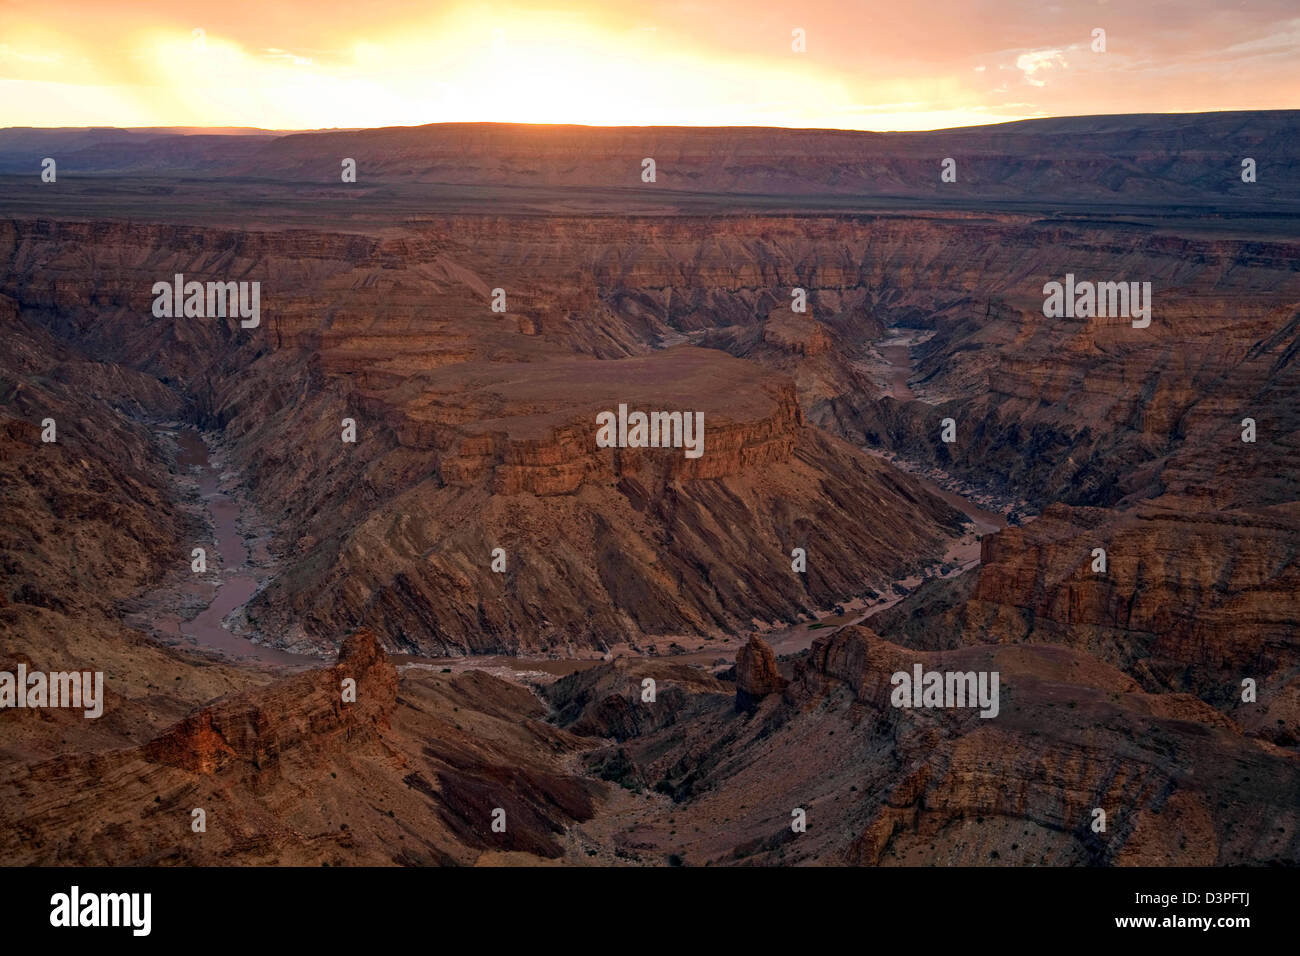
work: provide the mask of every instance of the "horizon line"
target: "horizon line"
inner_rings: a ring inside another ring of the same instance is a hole
[[[50,131],[79,131],[114,130],[127,132],[144,131],[174,131],[179,135],[294,134],[357,132],[385,130],[409,130],[433,127],[468,126],[489,126],[561,129],[619,130],[630,129],[769,130],[791,132],[864,133],[883,135],[913,135],[948,131],[973,130],[994,126],[1009,126],[1057,120],[1138,117],[1203,116],[1226,114],[1300,113],[1300,107],[1291,108],[1149,111],[1114,113],[1061,114],[994,120],[984,123],[937,127],[921,130],[871,129],[858,127],[788,126],[740,124],[619,124],[559,123],[537,123],[497,120],[464,120],[362,127],[284,127],[276,128],[222,125],[204,126],[191,125],[121,126],[112,124],[72,126],[37,126],[21,125],[0,127],[0,132],[15,130]]]

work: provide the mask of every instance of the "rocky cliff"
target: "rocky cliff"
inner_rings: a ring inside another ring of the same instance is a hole
[[[674,795],[672,809],[610,824],[611,838],[647,855],[671,847],[689,864],[1020,865],[1215,865],[1293,861],[1297,856],[1295,806],[1300,770],[1294,750],[1244,736],[1235,722],[1189,694],[1145,693],[1133,678],[1079,650],[1045,645],[968,647],[947,651],[918,651],[884,640],[866,627],[848,627],[815,642],[782,691],[774,681],[750,711],[735,712],[726,696],[701,691],[690,705],[698,715],[693,734],[659,727],[589,754],[588,766],[625,787],[654,789]],[[998,715],[983,719],[978,708],[905,708],[893,706],[894,673],[926,670],[998,674]],[[771,655],[761,644],[741,650],[736,675],[754,672],[753,660]],[[805,833],[791,828],[795,810],[804,811]]]
[[[166,226],[13,222],[4,235],[19,268],[11,282],[24,310],[48,327],[179,389],[200,423],[219,426],[260,507],[276,524],[284,572],[250,606],[248,618],[271,643],[319,647],[326,636],[360,625],[373,626],[397,647],[437,653],[600,644],[643,634],[710,633],[787,620],[853,597],[932,558],[959,517],[913,482],[807,425],[797,382],[719,351],[665,342],[703,324],[730,321],[763,327],[753,308],[769,311],[800,275],[774,276],[766,259],[746,249],[752,227],[730,223],[724,244],[702,223],[529,222],[462,219],[400,239],[305,233],[239,233]],[[262,323],[246,331],[234,320],[156,319],[149,309],[151,283],[178,273],[201,281],[215,274],[262,283]],[[706,427],[698,458],[682,449],[597,448],[595,416],[623,404],[634,410],[700,412]],[[852,261],[820,266],[821,279],[844,287],[812,290],[813,315],[848,322],[869,297]],[[824,345],[831,334],[790,315],[776,344],[788,350],[795,334]],[[644,228],[659,234],[656,254],[613,251]],[[101,266],[85,276],[76,250],[99,249]],[[489,310],[490,289],[507,289],[507,319]],[[670,292],[689,271],[698,287],[682,302]],[[537,317],[539,334],[521,334],[509,314]],[[813,556],[807,574],[790,568],[796,547]],[[343,420],[357,422],[357,443],[342,442]],[[505,549],[505,572],[491,570],[493,548]],[[826,236],[848,236],[847,227],[827,222]],[[790,354],[827,355],[826,347],[804,347]],[[768,237],[774,255],[786,238]]]
[[[571,776],[560,766],[563,756],[580,746],[580,739],[540,722],[546,711],[529,691],[475,671],[455,677],[417,673],[401,680],[373,634],[361,631],[345,639],[337,664],[211,702],[140,746],[9,764],[0,779],[0,847],[16,865],[120,865],[125,864],[452,865],[564,856],[566,828],[593,816],[605,785]],[[504,810],[505,832],[493,831],[493,810]],[[354,703],[342,695],[348,678],[356,682]]]

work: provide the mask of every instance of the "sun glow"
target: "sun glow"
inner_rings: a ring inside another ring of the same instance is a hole
[[[130,37],[131,55],[112,71],[83,70],[82,80],[99,79],[95,94],[80,102],[88,87],[69,89],[59,102],[80,115],[69,122],[104,124],[106,112],[121,124],[239,126],[274,128],[366,127],[464,121],[622,125],[755,125],[914,129],[1000,120],[1019,116],[991,115],[976,104],[954,110],[951,84],[931,80],[901,87],[895,79],[878,85],[887,108],[870,107],[836,70],[778,47],[764,56],[723,55],[661,28],[577,15],[519,9],[484,13],[478,8],[460,8],[435,19],[386,25],[371,32],[329,38],[325,50],[251,49],[215,30],[149,27]],[[50,125],[14,94],[8,125]],[[7,71],[0,90],[19,82],[45,87],[55,84],[49,70],[28,70],[18,82]]]
[[[57,19],[33,2],[0,3],[0,125],[239,126],[298,129],[479,121],[613,125],[765,125],[889,130],[929,129],[1043,116],[1097,113],[1293,108],[1300,95],[1300,20],[1264,10],[1251,17],[1204,16],[1176,31],[1164,30],[1159,7],[1129,6],[1109,12],[1111,45],[1103,55],[1090,50],[1092,13],[1006,0],[956,7],[931,18],[893,0],[831,0],[793,7],[781,0],[670,0],[649,7],[639,0],[461,0],[368,0],[364,5],[337,0],[180,0],[164,5],[127,0],[63,0]]]

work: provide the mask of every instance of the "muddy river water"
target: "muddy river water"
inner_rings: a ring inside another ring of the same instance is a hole
[[[234,658],[251,658],[265,663],[298,665],[322,663],[316,659],[257,644],[223,627],[223,621],[233,611],[244,606],[270,575],[270,570],[252,562],[248,543],[240,526],[248,505],[236,499],[223,488],[219,469],[212,462],[209,448],[197,431],[188,429],[178,432],[176,437],[180,450],[178,465],[197,480],[199,495],[210,519],[215,541],[200,543],[207,550],[208,574],[194,576],[195,580],[185,588],[189,596],[200,601],[209,594],[207,606],[190,620],[164,619],[157,622],[164,630]],[[215,574],[211,573],[214,566],[221,569]]]

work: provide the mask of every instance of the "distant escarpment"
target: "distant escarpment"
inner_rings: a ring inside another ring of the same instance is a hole
[[[573,206],[587,207],[610,191],[644,197],[642,201],[719,203],[735,196],[766,207],[809,197],[846,200],[913,198],[960,205],[961,201],[1047,203],[1057,206],[1222,203],[1261,207],[1294,199],[1297,167],[1289,159],[1300,121],[1295,110],[1064,117],[922,132],[879,132],[749,127],[608,127],[475,123],[245,135],[185,135],[179,130],[70,129],[16,129],[0,131],[0,172],[29,172],[47,155],[63,156],[62,166],[74,171],[259,185],[305,189],[313,200],[374,193],[414,184],[425,188],[399,194],[417,209],[432,187],[453,187],[469,198],[493,187],[570,195]],[[1269,171],[1248,184],[1241,180],[1239,162],[1242,155],[1258,156]],[[338,157],[359,157],[360,183],[340,184]],[[959,175],[941,179],[941,162],[955,156]],[[643,158],[656,160],[654,181],[641,180]]]

